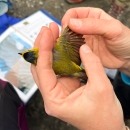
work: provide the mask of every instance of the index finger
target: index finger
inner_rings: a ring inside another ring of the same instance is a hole
[[[91,18],[102,19],[109,20],[113,19],[113,18],[102,10],[103,9],[88,7],[80,7],[78,8],[73,8],[68,10],[65,14],[62,19],[62,24],[63,28],[68,25],[68,23],[71,17],[72,18]]]

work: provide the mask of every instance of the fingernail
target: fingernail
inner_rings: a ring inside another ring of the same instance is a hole
[[[71,24],[75,27],[82,27],[82,21],[79,19],[75,19],[71,18],[70,21]]]
[[[60,36],[64,30],[67,26],[67,24],[66,24],[62,26],[61,32]]]
[[[85,44],[81,46],[82,51],[86,53],[88,53],[92,52],[92,51],[88,45]]]

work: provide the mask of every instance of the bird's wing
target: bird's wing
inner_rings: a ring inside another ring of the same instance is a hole
[[[79,54],[79,50],[80,46],[84,44],[85,43],[84,40],[83,35],[79,34],[78,34],[74,32],[68,27],[67,26],[61,35],[58,40],[63,42],[59,42],[64,45],[63,46],[66,51],[66,52],[69,56],[71,60],[72,61],[76,63],[78,65],[82,64],[81,63],[80,57]]]

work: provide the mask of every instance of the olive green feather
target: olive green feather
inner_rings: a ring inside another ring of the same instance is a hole
[[[58,39],[56,44],[53,50],[52,49],[53,55],[53,63],[52,67],[56,75],[63,76],[65,76],[79,78],[82,80],[86,81],[87,79],[87,78],[86,74],[84,70],[80,65],[81,65],[81,61],[79,53],[79,47],[85,43],[84,40],[83,35],[79,34],[76,33],[69,29],[67,26],[61,35]],[[39,49],[35,48],[31,50],[27,50],[26,52],[18,53],[22,55],[25,60],[31,63],[36,65],[38,56],[38,50]]]

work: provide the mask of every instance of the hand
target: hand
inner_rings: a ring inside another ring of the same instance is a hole
[[[78,33],[83,34],[86,40],[86,43],[91,49],[100,59],[104,67],[110,68],[114,68],[118,69],[124,73],[130,76],[130,29],[129,29],[122,24],[117,20],[113,18],[106,13],[102,10],[97,8],[74,8],[67,11],[62,20],[62,24],[64,28],[67,25],[74,31]]]
[[[41,93],[44,100],[45,111],[50,115],[58,118],[73,125],[82,130],[125,130],[125,125],[124,125],[122,109],[120,104],[114,93],[113,88],[104,71],[104,69],[100,60],[90,49],[87,45],[83,45],[80,49],[80,53],[81,59],[88,77],[88,81],[86,85],[81,85],[79,79],[69,78],[65,77],[57,78],[52,68],[52,49],[57,38],[59,34],[58,30],[58,26],[56,24],[52,23],[49,28],[43,27],[35,42],[35,47],[39,47],[39,55],[37,63],[37,66],[32,65],[32,73],[36,83]]]

